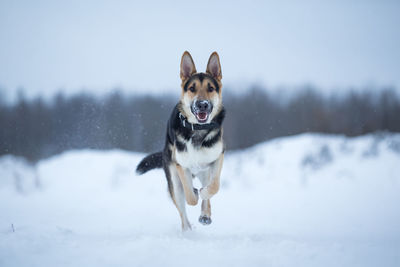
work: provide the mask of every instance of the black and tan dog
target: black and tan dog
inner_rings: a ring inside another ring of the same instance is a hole
[[[200,223],[206,225],[211,223],[211,213],[210,198],[218,192],[220,184],[220,175],[223,163],[224,153],[224,145],[222,137],[222,124],[225,112],[222,102],[222,97],[221,93],[222,87],[221,81],[222,77],[219,57],[216,52],[212,53],[208,62],[206,73],[197,73],[193,60],[190,54],[186,51],[182,56],[180,70],[182,92],[180,101],[173,110],[168,122],[165,147],[163,151],[149,155],[142,160],[137,167],[137,171],[140,175],[154,168],[163,168],[167,179],[169,192],[181,218],[183,230],[192,229],[186,214],[185,201],[190,205],[197,205],[199,194],[202,200],[201,213],[199,219]],[[193,187],[192,179],[196,177],[200,180],[202,187],[199,191]]]

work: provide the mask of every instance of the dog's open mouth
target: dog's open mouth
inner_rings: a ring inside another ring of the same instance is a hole
[[[197,119],[200,123],[203,123],[207,121],[209,113],[208,115],[208,112],[200,111],[198,112],[196,112],[195,115]]]

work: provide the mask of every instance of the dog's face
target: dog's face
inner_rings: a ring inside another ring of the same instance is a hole
[[[222,95],[221,93],[222,87],[221,78],[222,80],[221,68],[218,54],[214,51],[211,55],[208,62],[206,73],[197,73],[193,60],[189,52],[185,51],[182,57],[180,75],[182,82],[182,90],[181,101],[184,114],[190,123],[209,123],[219,111],[222,106]]]

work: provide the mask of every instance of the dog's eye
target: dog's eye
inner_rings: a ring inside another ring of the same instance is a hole
[[[211,92],[215,89],[211,86],[209,86],[208,91]]]
[[[188,89],[192,92],[195,92],[195,88],[196,87],[192,86]]]

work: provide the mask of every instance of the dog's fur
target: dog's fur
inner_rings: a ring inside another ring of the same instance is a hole
[[[137,173],[142,174],[154,168],[163,168],[167,179],[169,192],[174,203],[177,208],[181,218],[183,230],[192,229],[186,214],[185,201],[190,205],[196,205],[200,194],[202,200],[200,222],[205,225],[211,223],[211,213],[210,198],[218,192],[220,184],[220,174],[222,168],[225,148],[222,137],[222,123],[226,114],[222,103],[222,85],[221,81],[222,77],[219,57],[216,52],[212,53],[208,62],[206,73],[197,73],[193,60],[189,52],[185,51],[181,60],[180,72],[182,92],[180,100],[173,110],[168,123],[165,147],[163,151],[149,155],[142,160],[137,167]],[[192,180],[196,176],[202,184],[200,191],[193,187]]]

